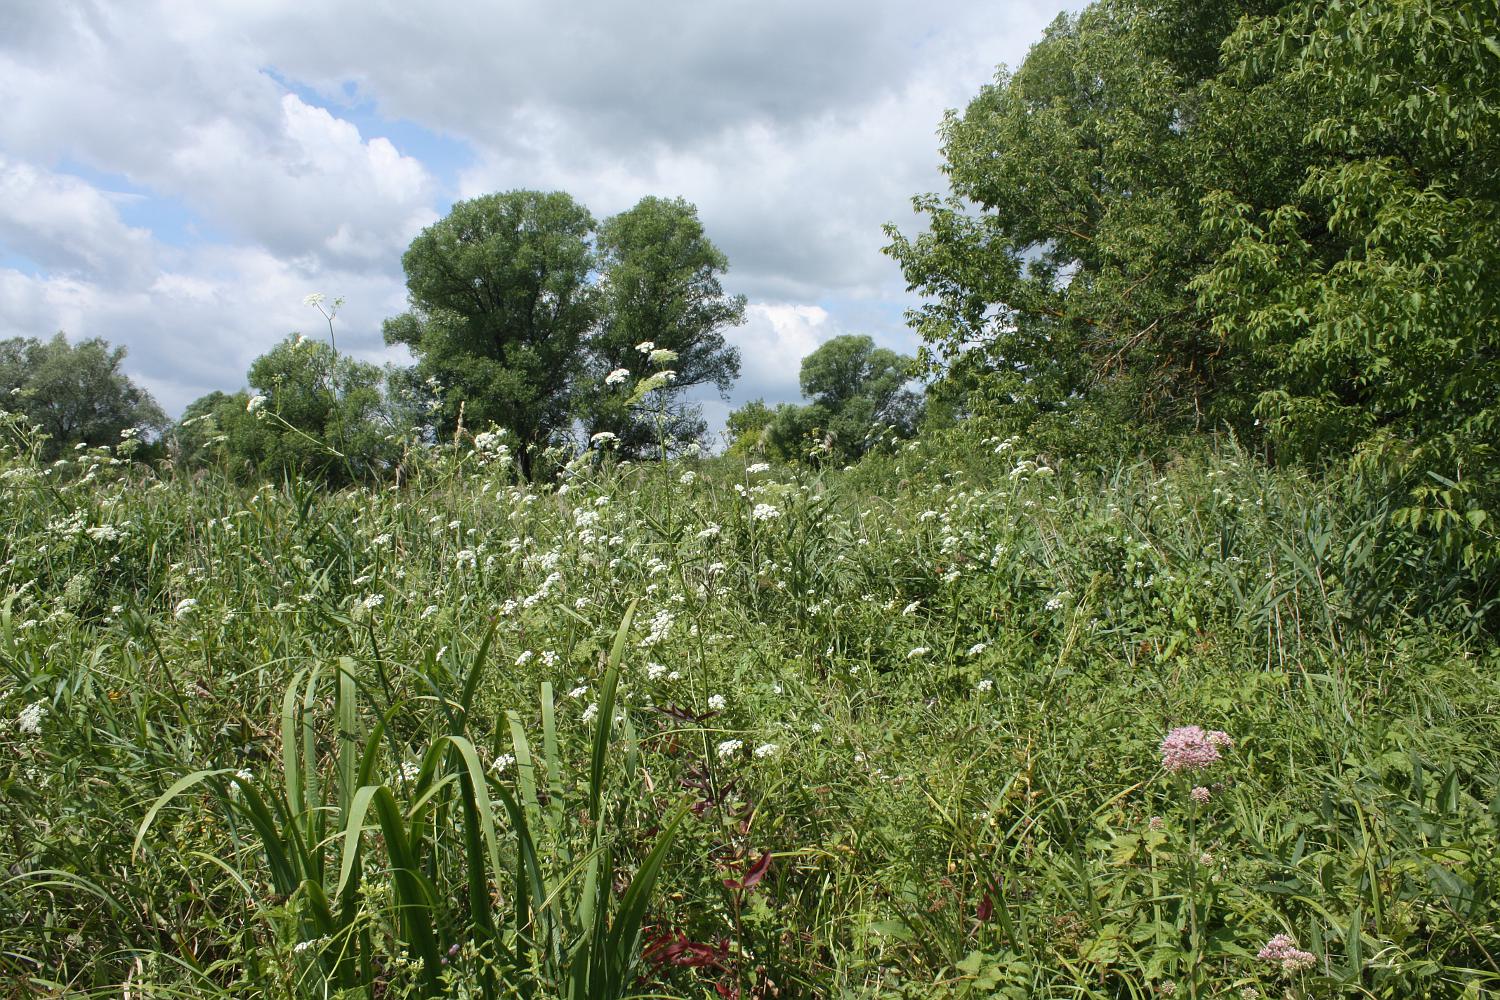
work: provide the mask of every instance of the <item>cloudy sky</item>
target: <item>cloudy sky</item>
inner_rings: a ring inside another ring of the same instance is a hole
[[[302,298],[313,290],[348,301],[338,320],[338,345],[374,362],[402,358],[381,344],[380,321],[406,305],[399,258],[413,236],[460,199],[509,188],[565,189],[603,219],[649,194],[687,197],[732,263],[725,287],[749,297],[748,322],[730,335],[743,352],[744,374],[733,398],[796,399],[798,360],[831,335],[859,331],[905,351],[915,345],[901,318],[910,301],[896,266],[879,252],[887,220],[911,228],[910,196],[942,188],[935,132],[945,108],[962,106],[1002,63],[1016,65],[1062,5],[1061,0],[798,0],[661,0],[648,4],[609,0],[434,0],[419,4],[388,1],[3,0],[0,20],[0,336],[99,336],[130,349],[125,368],[173,414],[207,390],[240,388],[250,361],[290,331],[327,332]]]

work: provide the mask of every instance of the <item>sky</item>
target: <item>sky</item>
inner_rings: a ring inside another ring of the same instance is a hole
[[[881,253],[885,222],[916,231],[911,196],[944,189],[937,132],[946,108],[962,108],[1003,64],[1016,66],[1060,9],[1060,0],[850,0],[537,1],[203,0],[4,0],[0,10],[0,337],[100,337],[129,349],[123,368],[174,416],[202,393],[242,388],[250,361],[291,332],[327,336],[326,323],[303,299],[314,291],[346,302],[336,319],[338,348],[377,363],[410,359],[381,341],[381,321],[407,306],[400,257],[414,236],[463,198],[518,188],[568,191],[602,220],[648,195],[683,197],[697,205],[707,233],[731,261],[723,286],[748,298],[746,323],[727,335],[742,353],[742,375],[729,400],[705,403],[713,430],[732,406],[749,399],[796,400],[799,360],[833,335],[858,332],[906,353],[917,347],[903,315],[915,303],[895,263]]]

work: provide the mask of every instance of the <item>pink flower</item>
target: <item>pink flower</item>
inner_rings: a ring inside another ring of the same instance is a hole
[[[1212,797],[1212,793],[1209,788],[1202,786],[1196,786],[1191,789],[1190,794],[1193,800],[1198,803],[1203,804],[1209,802]]]
[[[1258,954],[1258,958],[1279,966],[1283,973],[1290,975],[1312,967],[1316,962],[1315,956],[1311,953],[1297,949],[1295,940],[1288,934],[1278,934],[1270,939]]]
[[[1221,731],[1206,732],[1197,726],[1186,726],[1171,730],[1163,740],[1160,746],[1163,768],[1170,772],[1203,770],[1222,759],[1219,751],[1233,746],[1233,739]]]

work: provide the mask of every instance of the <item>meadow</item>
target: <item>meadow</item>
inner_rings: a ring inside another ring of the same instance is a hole
[[[1352,475],[1270,470],[1226,441],[1161,464],[1056,464],[1018,440],[955,435],[881,447],[852,469],[771,468],[721,456],[621,464],[602,449],[557,458],[558,474],[521,482],[503,438],[489,433],[407,456],[397,483],[332,491],[293,480],[247,484],[128,461],[133,441],[39,463],[33,441],[12,424],[0,464],[0,983],[15,996],[433,997],[1474,997],[1500,990],[1500,656],[1455,582],[1388,526],[1381,498]]]

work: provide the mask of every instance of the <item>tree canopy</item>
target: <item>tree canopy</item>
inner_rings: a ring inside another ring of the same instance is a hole
[[[910,236],[889,226],[889,251],[925,302],[910,314],[930,367],[967,395],[964,410],[1067,448],[1140,447],[1181,434],[1225,428],[1283,460],[1322,462],[1357,454],[1406,492],[1405,519],[1455,523],[1471,558],[1480,544],[1498,548],[1486,523],[1500,493],[1500,457],[1494,449],[1500,406],[1500,284],[1500,148],[1500,15],[1493,3],[1474,0],[1230,0],[1102,0],[1053,24],[1016,72],[1003,71],[941,129],[949,192],[914,199],[928,227]]]
[[[589,342],[590,388],[580,413],[590,431],[615,433],[621,454],[640,455],[657,443],[659,436],[678,441],[696,440],[706,432],[700,408],[681,400],[686,390],[707,385],[725,394],[739,376],[739,350],[727,344],[723,331],[743,322],[745,299],[725,294],[719,278],[728,268],[727,258],[707,237],[694,207],[684,200],[647,197],[630,209],[606,220],[599,230],[600,324]],[[667,369],[676,372],[672,380],[654,391],[656,407],[630,403],[636,386],[662,369],[651,362],[651,350],[672,352]]]
[[[455,429],[461,409],[470,428],[495,423],[516,435],[524,468],[529,461],[529,448],[541,446],[568,428],[578,379],[583,369],[582,343],[597,318],[598,294],[590,280],[595,261],[590,239],[595,223],[588,210],[562,192],[512,191],[459,202],[445,218],[421,231],[403,257],[411,310],[385,322],[385,341],[407,345],[418,358],[418,375],[437,389],[440,435]]]
[[[761,400],[752,401],[730,415],[728,428],[736,451],[760,451],[782,459],[828,459],[845,462],[864,454],[881,436],[910,437],[915,431],[921,411],[921,397],[907,387],[915,374],[915,359],[875,345],[871,336],[843,335],[830,339],[801,360],[800,387],[809,404],[782,403],[773,410]]]
[[[167,427],[166,417],[147,391],[137,385],[119,369],[127,351],[94,337],[71,345],[61,331],[49,340],[14,337],[0,342],[0,408],[22,413],[48,436],[43,445],[43,456],[55,458],[64,448],[81,443],[93,446],[117,445],[127,428],[150,433]]]
[[[681,393],[703,385],[726,391],[738,374],[738,353],[725,342],[723,331],[743,320],[743,298],[725,295],[719,281],[728,261],[706,236],[694,208],[686,201],[648,198],[596,228],[592,214],[566,194],[519,190],[459,202],[447,217],[421,232],[403,258],[412,310],[385,323],[386,342],[407,344],[418,358],[416,378],[437,395],[440,435],[456,429],[461,406],[468,427],[496,424],[514,435],[521,467],[528,472],[533,451],[571,435],[576,420],[587,433],[613,433],[625,453],[638,454],[664,432],[669,437],[696,438],[704,429],[696,409],[681,402]]]

